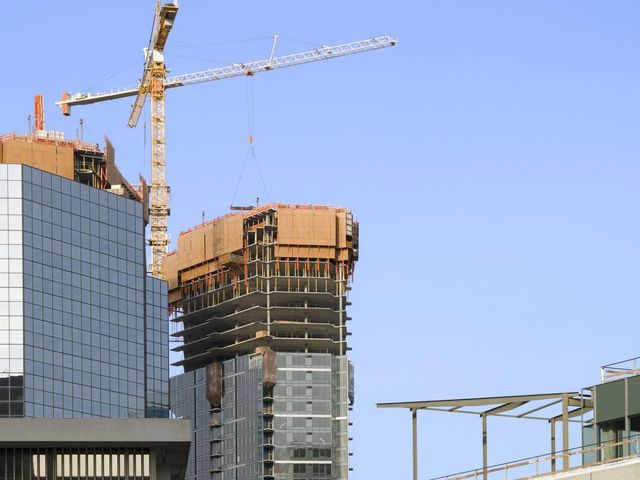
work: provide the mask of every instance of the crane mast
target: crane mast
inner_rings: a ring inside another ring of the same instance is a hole
[[[166,180],[165,131],[165,90],[177,87],[240,76],[251,76],[256,73],[354,54],[396,45],[396,40],[388,36],[377,37],[335,46],[323,46],[313,50],[274,58],[275,42],[269,59],[246,63],[238,63],[220,68],[206,70],[167,78],[164,60],[164,48],[178,10],[177,0],[172,3],[161,3],[157,0],[152,39],[146,57],[142,79],[138,85],[105,92],[70,94],[64,91],[61,101],[55,103],[61,108],[64,115],[70,115],[71,107],[133,96],[136,96],[127,126],[134,128],[137,124],[147,97],[150,96],[151,112],[151,156],[152,170],[149,200],[150,233],[149,242],[151,249],[151,274],[158,278],[166,279],[166,258],[168,245],[169,187]]]
[[[149,200],[149,208],[150,230],[149,244],[151,248],[151,274],[155,277],[166,279],[166,259],[168,244],[169,188],[166,180],[165,121],[165,97],[164,84],[166,76],[166,69],[164,61],[164,47],[178,10],[177,1],[172,4],[157,4],[151,48],[147,53],[147,59],[143,76],[129,120],[128,127],[135,127],[144,105],[146,97],[150,92],[151,116],[151,160],[152,170]]]
[[[166,279],[166,259],[168,244],[169,189],[166,178],[165,123],[165,105],[164,80],[167,73],[163,62],[159,62],[152,67],[151,76],[151,157],[152,171],[149,200],[150,204],[149,218],[151,231],[149,241],[152,256],[151,271],[152,275],[156,277]]]

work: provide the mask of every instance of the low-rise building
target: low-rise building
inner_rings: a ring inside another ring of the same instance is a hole
[[[184,478],[190,442],[190,423],[186,420],[152,419],[58,419],[13,418],[0,420],[0,478],[15,480],[85,479],[136,480],[180,480]]]

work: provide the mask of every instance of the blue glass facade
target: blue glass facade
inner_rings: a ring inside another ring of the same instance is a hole
[[[145,341],[146,347],[146,417],[168,417],[169,387],[169,371],[168,367],[169,349],[167,304],[167,282],[148,276],[146,276],[146,337]]]
[[[22,171],[20,165],[0,165],[0,416],[22,416],[24,412],[24,331],[23,308],[23,254],[22,183]]]
[[[17,416],[62,418],[85,417],[168,417],[168,323],[166,309],[166,282],[147,277],[145,268],[143,211],[141,203],[23,165],[0,165],[0,387],[10,390],[6,400],[0,395],[0,416]]]
[[[186,372],[171,378],[171,409],[176,416],[191,420],[193,432],[192,442],[185,480],[221,479],[252,480],[271,478],[287,480],[342,480],[348,478],[348,369],[346,357],[325,353],[277,352],[275,386],[266,390],[263,384],[263,364],[261,355],[242,355],[222,362],[222,395],[220,408],[212,407],[207,398],[207,375],[205,367]]]

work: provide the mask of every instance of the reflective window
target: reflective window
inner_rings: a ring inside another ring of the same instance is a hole
[[[25,166],[0,164],[0,416],[27,416],[67,418],[80,417],[136,417],[168,415],[168,322],[166,306],[166,282],[146,277],[142,206],[137,202]]]
[[[0,165],[0,416],[22,416],[24,397],[23,385],[24,363],[22,289],[23,256],[22,241],[22,169],[20,165]]]

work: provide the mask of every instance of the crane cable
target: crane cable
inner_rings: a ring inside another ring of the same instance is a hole
[[[259,41],[272,38],[273,37],[267,36],[262,37],[256,37],[242,38],[231,40],[227,40],[208,42],[202,42],[187,44],[181,44],[169,46],[165,50],[171,52],[177,50],[184,50],[200,48],[204,48],[212,46],[231,45],[253,42]]]
[[[231,203],[233,206],[235,201],[238,191],[244,172],[248,158],[251,156],[255,162],[258,173],[269,203],[271,201],[269,192],[255,152],[254,143],[254,86],[252,81],[252,77],[247,77],[246,89],[247,105],[247,121],[248,143],[248,148],[244,158]]]
[[[248,116],[248,130],[249,150],[255,162],[258,173],[268,201],[271,201],[268,189],[255,152],[253,131],[254,133],[254,110],[255,112],[254,103],[254,84],[251,76],[247,76],[247,80]]]
[[[212,59],[204,57],[190,55],[180,54],[173,54],[172,57],[199,61],[204,62],[208,64],[217,64],[227,66],[225,65],[230,65],[235,62],[232,62]]]
[[[113,79],[127,70],[139,64],[139,59],[135,60],[125,65],[111,71],[112,72],[102,74],[101,76],[95,79],[90,83],[88,85],[87,90],[93,90],[103,85],[108,81]]]

